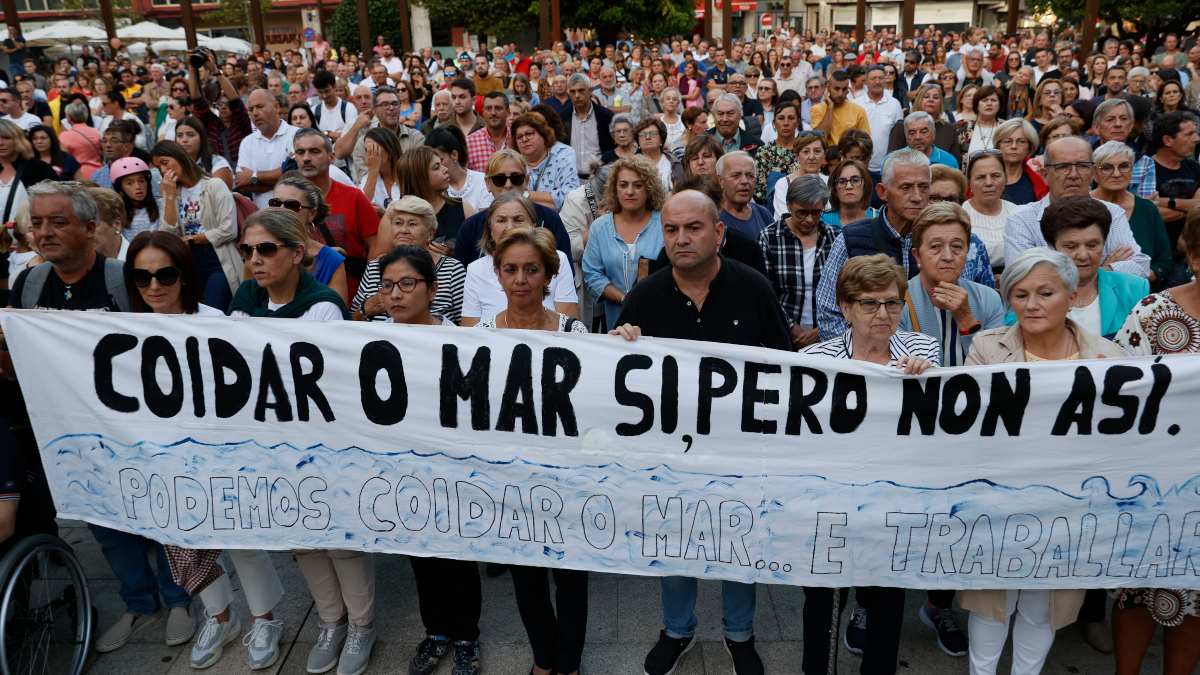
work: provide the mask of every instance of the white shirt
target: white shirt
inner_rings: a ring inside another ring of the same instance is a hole
[[[252,134],[242,140],[239,147],[238,170],[247,169],[253,171],[272,171],[280,169],[293,150],[293,137],[298,129],[285,121],[281,121],[273,136],[269,139],[256,127]],[[265,208],[273,192],[267,191],[255,194],[254,200],[259,209]]]
[[[1005,230],[1009,217],[1019,206],[1005,200],[1000,201],[1001,210],[999,214],[991,216],[978,212],[968,199],[962,206],[969,216],[971,223],[971,232],[976,235],[984,242],[990,262],[995,268],[1004,265],[1005,259],[1004,240]]]
[[[815,269],[816,246],[803,248],[803,298],[814,298],[815,289],[813,285],[813,280]],[[803,303],[800,325],[806,328],[816,325],[813,309],[814,303],[807,301]]]
[[[789,184],[789,175],[784,175],[775,182],[774,189],[772,206],[775,217],[777,218],[787,213],[786,196]],[[820,173],[816,175],[824,182],[828,185],[828,176]]]
[[[391,75],[404,72],[404,68],[402,60],[398,57],[394,56],[389,58],[381,58],[380,60],[386,68],[389,75]]]
[[[353,181],[351,177],[335,165],[331,164],[329,167],[329,175],[331,180],[353,187],[358,187]]]
[[[903,118],[903,112],[898,100],[884,93],[878,102],[874,101],[867,92],[855,100],[865,110],[868,120],[873,146],[873,150],[868,165],[869,170],[876,172],[881,172],[884,159],[887,154],[890,133],[895,123]]]
[[[6,115],[0,118],[12,122],[18,126],[24,131],[28,132],[31,127],[42,124],[42,120],[38,117],[26,111],[19,118],[14,118],[10,115]]]
[[[371,202],[376,206],[385,210],[390,202],[398,200],[403,196],[399,187],[399,181],[393,182],[392,189],[389,191],[382,176],[377,176],[375,188]],[[361,182],[356,187],[365,193],[365,187],[369,176],[364,176]]]
[[[1071,307],[1068,312],[1068,317],[1077,323],[1086,330],[1096,335],[1101,335],[1101,308],[1098,294],[1094,301],[1083,307]]]
[[[317,321],[338,321],[343,320],[342,311],[337,305],[331,302],[318,302],[313,305],[299,317],[300,320]],[[268,309],[275,312],[286,305],[268,301]],[[230,313],[230,317],[250,317],[247,313],[236,310]]]
[[[1050,201],[1050,195],[1046,195],[1043,199],[1018,207],[1012,211],[1005,228],[1004,241],[1006,264],[1011,264],[1021,253],[1030,248],[1047,246],[1040,225],[1041,218]],[[1103,252],[1105,256],[1120,247],[1129,246],[1134,252],[1131,258],[1113,264],[1113,270],[1147,278],[1150,270],[1148,255],[1142,251],[1133,235],[1123,208],[1108,202],[1097,200],[1112,213],[1112,222]]]
[[[463,300],[463,317],[477,317],[483,320],[490,319],[507,307],[507,298],[496,274],[493,259],[490,255],[484,255],[467,266]],[[542,303],[549,309],[554,309],[555,303],[578,303],[578,297],[576,293],[571,261],[559,250],[559,272],[550,282],[550,291]]]
[[[484,173],[468,169],[466,173],[466,179],[461,190],[455,189],[452,184],[448,189],[448,194],[453,198],[459,199],[465,203],[470,205],[477,211],[483,211],[491,205],[494,199],[493,195],[487,190]]]
[[[332,109],[325,107],[324,103],[320,101],[316,102],[320,110],[320,116],[316,126],[320,131],[341,133],[355,122],[358,115],[356,107],[353,103],[345,102],[344,111],[344,118],[342,113],[343,102],[340,98]]]

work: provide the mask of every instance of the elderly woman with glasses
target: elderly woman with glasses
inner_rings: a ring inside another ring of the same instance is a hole
[[[619,113],[614,115],[610,123],[609,128],[615,144],[613,150],[607,151],[601,155],[601,162],[606,164],[622,158],[630,158],[638,154],[638,143],[633,129],[637,123],[633,116],[628,113]]]
[[[1135,159],[1134,151],[1127,144],[1117,141],[1109,141],[1097,148],[1092,155],[1096,170],[1097,187],[1090,193],[1094,198],[1120,206],[1125,212],[1135,239],[1144,253],[1151,258],[1151,271],[1148,278],[1153,288],[1160,288],[1169,278],[1173,262],[1173,248],[1167,234],[1167,228],[1158,209],[1154,203],[1129,191]]]
[[[380,223],[380,235],[391,235],[389,249],[400,246],[415,246],[429,251],[433,262],[436,287],[431,309],[434,314],[453,323],[458,321],[461,313],[466,272],[464,267],[455,257],[441,254],[431,246],[437,226],[433,207],[425,200],[412,194],[390,203]],[[387,306],[388,294],[382,291],[381,262],[377,259],[368,263],[350,308],[357,320],[386,321],[388,317]]]
[[[1056,360],[1084,360],[1098,358],[1119,358],[1127,355],[1121,347],[1083,328],[1069,317],[1070,306],[1076,295],[1079,278],[1077,266],[1065,255],[1042,246],[1027,250],[1009,262],[1001,278],[1001,295],[1016,314],[1016,325],[982,331],[974,337],[965,364],[978,365]],[[1033,675],[1041,672],[1054,641],[1056,630],[1075,622],[1084,599],[1085,590],[973,590],[960,592],[960,605],[969,612],[969,654],[971,675],[995,675],[1012,623],[1013,647],[1012,673],[1020,675]]]
[[[1000,150],[1005,167],[1006,185],[1003,194],[1004,199],[1018,206],[1038,201],[1047,193],[1048,189],[1043,178],[1029,166],[1028,161],[1033,155],[1037,148],[1038,139],[1037,132],[1029,122],[1023,119],[1011,119],[999,125],[994,135],[996,147]]]

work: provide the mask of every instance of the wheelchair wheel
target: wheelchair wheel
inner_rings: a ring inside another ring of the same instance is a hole
[[[5,675],[30,675],[37,673],[60,675],[77,675],[83,671],[90,644],[94,614],[84,573],[71,548],[58,537],[41,534],[22,539],[0,561],[0,671]]]

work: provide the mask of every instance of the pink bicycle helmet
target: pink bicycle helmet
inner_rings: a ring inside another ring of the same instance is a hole
[[[110,165],[110,179],[114,185],[119,179],[131,174],[142,172],[148,172],[151,170],[144,161],[135,157],[127,157],[116,160]]]

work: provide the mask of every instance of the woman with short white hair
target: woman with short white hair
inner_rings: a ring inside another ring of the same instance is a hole
[[[1165,283],[1171,272],[1173,255],[1173,248],[1167,234],[1166,226],[1156,205],[1152,202],[1135,194],[1129,190],[1136,158],[1132,148],[1124,142],[1108,141],[1094,151],[1095,178],[1097,186],[1091,193],[1093,198],[1115,204],[1124,210],[1134,237],[1142,251],[1151,258],[1151,271],[1148,278],[1153,288],[1159,288]]]

